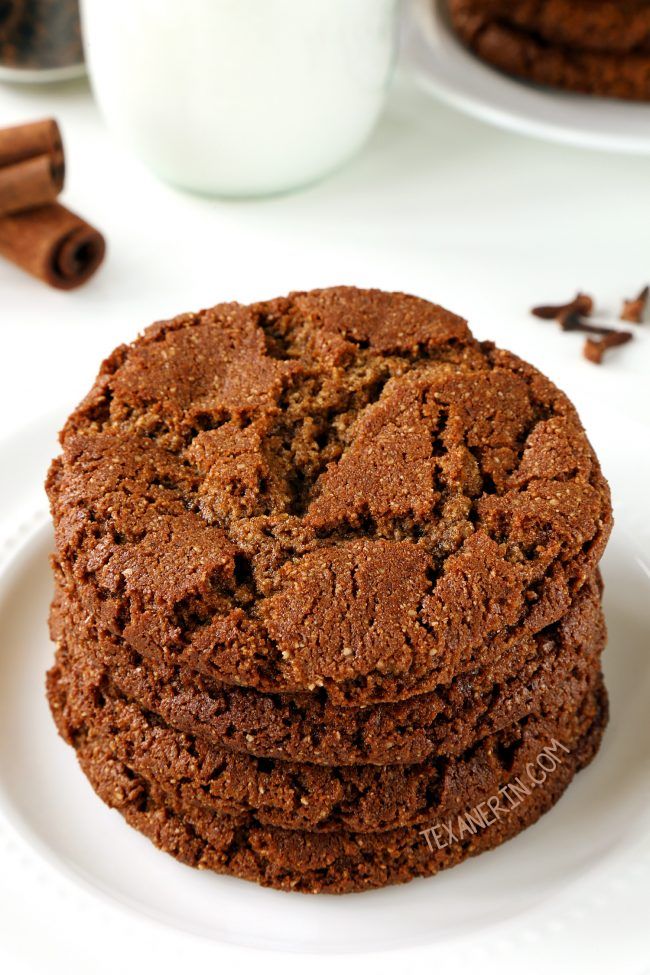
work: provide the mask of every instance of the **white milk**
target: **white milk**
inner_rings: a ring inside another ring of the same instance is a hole
[[[304,185],[328,173],[357,150],[370,133],[381,110],[392,65],[398,0],[82,0],[82,15],[88,65],[93,88],[109,123],[157,173],[171,182],[208,194],[245,196],[278,192]]]

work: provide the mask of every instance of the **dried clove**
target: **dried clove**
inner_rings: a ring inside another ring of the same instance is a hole
[[[531,312],[536,317],[547,320],[560,320],[561,316],[570,315],[574,313],[580,316],[589,316],[593,310],[593,299],[589,295],[578,292],[572,301],[561,305],[545,305],[534,307]]]
[[[587,338],[583,350],[584,356],[591,362],[599,365],[602,363],[604,354],[610,349],[628,343],[633,337],[633,332],[625,331],[610,330],[607,334],[602,335],[600,339]]]
[[[577,331],[605,336],[617,330],[611,327],[600,325],[587,321],[575,311],[567,311],[558,316],[557,320],[562,330],[568,332]]]
[[[589,336],[586,340],[583,350],[584,356],[590,361],[596,364],[601,364],[605,354],[609,349],[625,344],[633,338],[633,332],[619,330],[611,326],[592,322],[589,317],[592,313],[594,304],[592,297],[579,291],[573,300],[563,305],[552,305],[538,306],[532,309],[531,313],[540,319],[555,320],[563,331],[585,333]],[[650,293],[650,287],[645,287],[635,300],[624,301],[621,319],[638,323],[642,322],[645,309]]]
[[[635,299],[624,299],[620,319],[626,321],[637,324],[642,324],[650,290],[646,285]]]

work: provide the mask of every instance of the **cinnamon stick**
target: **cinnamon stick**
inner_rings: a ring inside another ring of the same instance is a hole
[[[63,187],[65,173],[64,152],[59,126],[52,118],[36,122],[0,129],[0,215],[38,207],[54,202]]]
[[[49,155],[41,155],[12,164],[0,167],[0,215],[20,212],[54,202],[61,191],[63,184],[63,167],[57,167]]]
[[[79,286],[89,279],[102,262],[105,252],[105,242],[103,236],[81,218],[57,203],[39,208],[0,217],[0,254],[16,264],[24,270],[55,288],[69,290]]]
[[[0,167],[15,164],[27,159],[45,155],[51,158],[55,169],[64,169],[64,150],[60,131],[55,119],[46,119],[35,122],[0,129]],[[63,183],[63,171],[59,177]]]

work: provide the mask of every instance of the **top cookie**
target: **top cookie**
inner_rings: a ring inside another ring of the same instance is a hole
[[[324,690],[340,705],[404,699],[451,680],[455,673],[489,662],[493,654],[560,618],[601,557],[612,522],[608,488],[572,404],[547,378],[511,354],[474,340],[464,320],[431,303],[401,294],[337,287],[246,306],[230,304],[153,325],[130,346],[121,346],[106,360],[91,392],[67,422],[48,480],[60,564],[89,612],[139,652],[203,671],[221,680],[271,691]]]

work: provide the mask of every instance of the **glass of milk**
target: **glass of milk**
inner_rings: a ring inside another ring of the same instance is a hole
[[[256,196],[288,191],[320,179],[353,155],[366,140],[382,109],[394,58],[398,0],[82,0],[82,22],[89,71],[94,91],[108,123],[156,173],[172,183],[203,193],[224,196]]]

